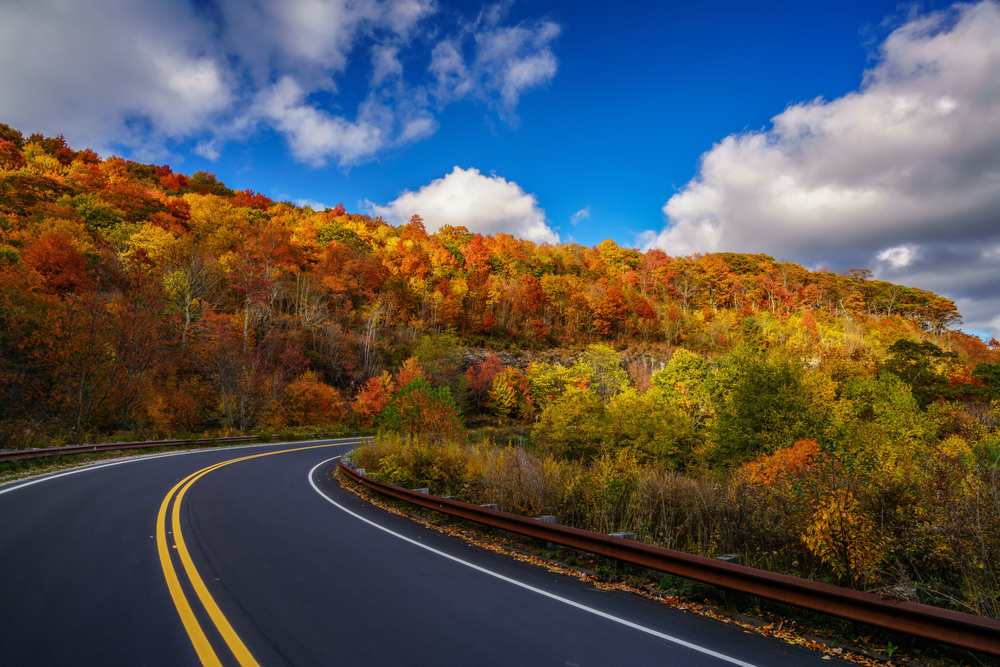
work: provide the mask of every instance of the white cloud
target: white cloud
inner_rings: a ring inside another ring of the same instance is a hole
[[[522,94],[531,89],[548,83],[556,74],[559,65],[550,45],[561,33],[560,25],[550,21],[528,22],[512,27],[498,25],[504,14],[502,5],[494,5],[485,9],[474,24],[460,38],[450,37],[439,42],[433,50],[429,71],[436,79],[435,95],[440,103],[471,96],[487,100],[494,100],[508,118],[514,119],[513,113]],[[463,52],[466,40],[472,42],[469,62]]]
[[[475,66],[474,76],[490,76],[491,84],[477,84],[476,90],[491,92],[470,97],[483,101],[502,96],[504,112],[512,116],[519,95],[551,78],[557,65],[545,35],[559,26],[508,28],[494,21],[472,31],[453,15],[439,15],[435,0],[217,0],[211,3],[156,2],[152,0],[14,0],[0,3],[0,62],[9,64],[0,70],[0,120],[28,132],[63,133],[74,147],[120,145],[139,155],[164,155],[169,145],[192,139],[194,153],[216,160],[225,142],[242,139],[264,125],[283,133],[295,158],[319,167],[331,161],[347,166],[375,158],[379,152],[427,138],[439,128],[432,110],[468,96],[457,86],[446,87],[447,98],[438,99],[422,82],[427,73],[412,67],[407,80],[407,63],[436,60],[439,48],[428,54],[429,44],[512,31],[526,36],[512,40],[507,61]],[[363,101],[353,110],[342,109],[338,81],[352,81],[350,95]],[[368,76],[354,76],[351,67],[362,69]]]
[[[839,269],[866,263],[873,265],[881,276],[947,294],[957,299],[975,299],[987,270],[961,272],[966,281],[955,280],[947,260],[958,256],[975,263],[980,247],[1000,244],[1000,92],[1000,5],[989,0],[973,5],[956,5],[947,12],[914,17],[890,34],[881,45],[879,62],[866,73],[860,90],[831,101],[817,100],[790,106],[772,120],[772,129],[726,137],[703,156],[698,175],[662,207],[669,224],[659,233],[647,232],[642,240],[676,254],[719,250],[763,252],[809,264],[825,263]],[[966,316],[967,326],[986,327],[985,315]]]
[[[894,269],[902,269],[912,264],[917,257],[919,252],[919,248],[912,245],[903,245],[883,250],[876,255],[876,261],[885,262]]]
[[[305,93],[292,77],[284,77],[272,87],[263,91],[258,101],[257,112],[286,136],[293,154],[298,159],[318,167],[324,165],[330,155],[340,155],[342,164],[349,164],[371,156],[385,146],[391,126],[391,119],[387,119],[376,105],[371,104],[358,114],[358,119],[352,122],[341,117],[332,115],[307,103]]]
[[[294,200],[295,204],[300,207],[308,207],[315,211],[323,212],[328,207],[323,203],[309,199],[299,198]]]
[[[394,201],[384,206],[368,204],[369,211],[395,224],[404,224],[415,214],[421,216],[429,233],[435,231],[443,225],[464,226],[473,232],[489,235],[501,232],[538,243],[559,243],[559,235],[548,226],[544,210],[539,207],[536,197],[527,193],[516,183],[495,175],[485,176],[473,167],[465,171],[456,165],[451,173],[422,187],[416,192],[406,191]]]
[[[574,226],[578,224],[581,220],[589,219],[591,217],[589,205],[583,209],[579,210],[572,215],[570,221]]]
[[[372,80],[372,85],[376,86],[380,85],[388,79],[401,77],[403,73],[403,68],[401,63],[398,58],[398,47],[392,46],[378,46],[373,49],[372,58],[373,69]]]
[[[204,126],[214,115],[230,106],[237,94],[227,65],[212,48],[208,29],[188,12],[160,3],[136,3],[125,0],[103,0],[81,3],[70,0],[37,0],[0,3],[0,77],[0,119],[27,132],[65,133],[72,141],[100,147],[112,140],[135,143],[143,131],[128,122],[140,118],[153,126],[151,133],[159,137],[181,138]]]

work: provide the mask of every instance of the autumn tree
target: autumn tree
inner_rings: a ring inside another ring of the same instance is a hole
[[[307,371],[301,375],[286,388],[281,412],[282,424],[293,426],[319,425],[328,426],[339,424],[343,420],[344,404],[337,391],[328,385],[320,381],[317,372]]]
[[[459,411],[451,397],[450,390],[446,387],[433,388],[427,380],[417,376],[392,397],[379,416],[377,422],[381,427],[391,431],[407,434],[411,437],[421,434],[436,433],[448,438],[453,438],[459,435],[462,427]]]
[[[502,360],[491,350],[483,360],[472,364],[466,372],[467,384],[477,405],[481,407],[485,396],[492,387],[494,378],[503,371],[504,367]]]
[[[906,339],[899,339],[889,347],[888,352],[893,355],[886,361],[885,368],[909,385],[917,402],[924,408],[936,398],[948,398],[953,394],[947,371],[949,365],[955,363],[958,357],[957,353],[945,351],[929,341],[917,342]]]
[[[599,454],[602,444],[608,439],[609,429],[604,403],[592,390],[570,387],[542,412],[539,420],[532,429],[532,439],[544,450],[556,456],[574,459],[589,459]]]

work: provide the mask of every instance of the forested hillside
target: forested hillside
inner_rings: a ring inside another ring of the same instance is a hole
[[[387,435],[356,455],[376,476],[522,512],[556,514],[563,523],[606,531],[631,530],[642,539],[709,555],[735,550],[759,566],[892,591],[997,617],[1000,613],[1000,477],[1000,345],[958,332],[959,315],[952,301],[929,292],[874,280],[868,271],[814,271],[764,255],[723,253],[683,257],[624,248],[607,239],[596,247],[538,245],[501,234],[486,237],[455,226],[429,234],[418,215],[401,227],[338,207],[319,211],[228,188],[207,172],[192,175],[70,148],[61,137],[29,136],[0,124],[0,449],[65,444],[116,435],[141,438],[190,433],[229,433],[263,429],[378,429]],[[499,426],[516,435],[518,447],[497,439]]]
[[[763,340],[810,365],[838,369],[833,373],[873,372],[896,339],[930,340],[961,355],[946,365],[953,382],[964,387],[977,363],[995,360],[996,350],[948,329],[959,320],[953,303],[932,293],[873,280],[866,271],[816,272],[763,255],[718,254],[674,258],[656,249],[643,253],[606,241],[595,247],[537,245],[502,234],[486,237],[450,226],[429,235],[418,216],[401,228],[339,207],[318,212],[249,191],[233,192],[209,173],[177,174],[168,166],[148,165],[71,149],[61,137],[27,136],[0,125],[0,316],[1,320],[0,417],[79,431],[249,429],[262,425],[366,421],[349,410],[356,393],[370,379],[398,369],[425,337],[453,331],[452,344],[509,349],[583,345],[600,341],[667,359],[677,345],[710,359],[725,355],[742,339],[741,324],[754,316]],[[466,409],[474,405],[465,388],[450,378],[451,390]],[[311,400],[312,412],[297,409],[296,400]]]

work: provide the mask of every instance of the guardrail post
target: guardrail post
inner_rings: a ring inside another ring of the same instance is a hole
[[[615,533],[610,533],[609,536],[628,540],[635,541],[635,534],[631,532],[617,532]],[[636,568],[633,564],[616,559],[616,567],[622,567],[626,571],[631,571]]]
[[[549,523],[557,524],[557,517],[553,515],[544,515],[537,517],[537,520],[542,521]],[[546,541],[546,550],[551,551],[560,546],[555,544],[552,542]]]
[[[723,588],[724,598],[724,607],[726,611],[736,613],[739,609],[748,605],[748,596],[744,593],[729,589]],[[714,558],[717,560],[738,565],[742,565],[742,557],[738,554],[726,554]]]

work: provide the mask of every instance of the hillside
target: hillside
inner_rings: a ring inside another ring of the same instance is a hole
[[[0,124],[0,316],[3,320],[0,362],[0,417],[59,425],[73,431],[245,429],[282,421],[273,409],[290,383],[309,369],[311,379],[339,392],[334,401],[348,401],[368,379],[399,368],[423,336],[453,330],[462,345],[507,350],[576,347],[603,341],[661,364],[678,345],[711,359],[725,354],[741,340],[741,322],[754,316],[768,344],[820,365],[878,364],[896,339],[930,340],[960,355],[948,372],[968,379],[977,363],[996,360],[997,349],[951,329],[960,319],[953,302],[932,293],[875,280],[863,269],[837,275],[758,255],[724,253],[687,257],[623,248],[608,240],[595,247],[538,245],[503,234],[484,236],[451,226],[429,235],[418,215],[401,228],[339,207],[318,212],[249,191],[233,192],[209,173],[177,174],[167,166],[148,165],[71,149],[61,137],[29,136]],[[231,396],[243,383],[261,396]]]
[[[647,541],[703,554],[741,553],[748,564],[876,590],[996,617],[1000,547],[1000,345],[955,330],[960,315],[950,300],[926,291],[878,281],[862,268],[837,275],[760,255],[723,253],[683,257],[620,247],[609,239],[595,247],[538,245],[503,234],[485,236],[451,226],[430,235],[418,215],[401,227],[338,207],[319,211],[228,188],[210,173],[178,174],[169,168],[71,150],[62,138],[29,137],[0,124],[0,449],[55,445],[113,436],[137,438],[284,429],[378,429],[384,435],[355,455],[373,475],[395,483],[431,488],[475,503],[494,502],[530,515],[555,514],[562,523],[608,532],[626,530]]]

